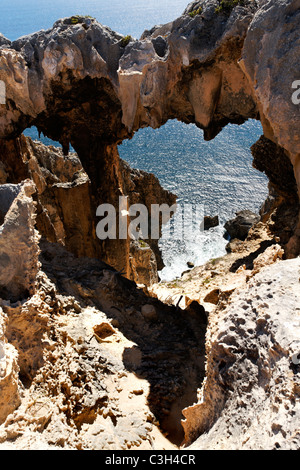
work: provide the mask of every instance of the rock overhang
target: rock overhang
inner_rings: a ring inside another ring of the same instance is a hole
[[[167,25],[159,26],[139,40],[127,39],[105,26],[100,25],[95,19],[78,17],[75,24],[68,18],[56,21],[52,29],[32,34],[9,43],[3,38],[0,63],[2,62],[0,79],[7,81],[7,108],[2,110],[2,138],[22,131],[22,127],[32,125],[32,121],[38,121],[40,115],[51,111],[49,104],[53,95],[53,85],[66,89],[75,82],[79,83],[87,78],[108,80],[112,86],[115,97],[121,104],[123,121],[129,132],[145,126],[159,127],[168,119],[176,117],[177,111],[174,107],[174,101],[180,101],[174,92],[174,84],[177,89],[176,94],[185,94],[180,82],[182,71],[196,63],[206,65],[219,60],[217,51],[228,39],[238,41],[244,38],[251,16],[250,12],[245,8],[240,7],[228,17],[214,13],[212,7],[218,2],[205,2],[203,14],[192,18],[186,13],[181,17]],[[186,99],[185,109],[178,113],[178,118],[193,122],[193,110]],[[129,102],[128,91],[129,87],[132,100],[138,100],[136,104]],[[69,104],[67,98],[65,104],[66,110]],[[206,121],[198,125],[205,127]],[[81,94],[78,88],[77,100]],[[76,98],[72,104],[76,108]],[[90,101],[94,100],[91,93]]]

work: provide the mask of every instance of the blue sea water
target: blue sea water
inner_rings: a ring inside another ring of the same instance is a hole
[[[162,239],[160,243],[166,268],[161,273],[162,280],[172,280],[186,270],[188,261],[198,265],[225,253],[224,223],[238,211],[247,208],[257,212],[267,195],[267,178],[253,168],[250,147],[262,134],[260,122],[250,121],[241,126],[229,125],[211,142],[204,142],[202,132],[194,125],[188,125],[175,121],[170,121],[158,130],[146,129],[139,130],[132,140],[123,142],[119,148],[120,156],[132,166],[155,174],[165,188],[178,195],[178,207],[188,204],[202,208],[201,215],[197,214],[196,224],[187,229],[184,240],[170,239]],[[57,19],[78,14],[91,15],[101,23],[124,35],[129,34],[137,39],[145,29],[149,29],[156,24],[166,23],[178,17],[189,2],[185,0],[112,0],[108,2],[104,0],[51,0],[1,0],[0,32],[12,40],[38,30],[50,28]],[[221,225],[206,232],[200,231],[200,223],[204,215],[219,215]],[[25,132],[33,138],[38,138],[36,130],[30,129]],[[180,209],[171,223],[176,224],[180,215]],[[41,139],[46,143],[54,143],[46,139]],[[169,233],[166,226],[165,234]]]

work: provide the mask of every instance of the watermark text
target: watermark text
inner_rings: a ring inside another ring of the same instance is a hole
[[[147,239],[157,240],[162,239],[183,240],[190,237],[191,232],[195,231],[195,234],[204,229],[200,222],[203,218],[204,214],[204,206],[195,204],[184,204],[180,206],[176,204],[170,206],[166,204],[152,204],[149,211],[144,204],[135,204],[129,207],[128,204],[128,197],[121,196],[119,199],[119,207],[117,210],[112,204],[102,204],[97,209],[96,216],[101,218],[97,225],[96,230],[97,237],[101,240],[112,239],[126,240],[128,237],[134,240]],[[164,225],[164,231],[161,230]]]
[[[300,80],[295,80],[292,84],[292,89],[296,90],[292,95],[292,101],[294,105],[299,105],[300,103]]]

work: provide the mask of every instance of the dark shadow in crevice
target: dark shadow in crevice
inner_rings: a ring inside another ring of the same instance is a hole
[[[42,252],[41,257],[42,269],[56,286],[58,294],[73,296],[82,307],[93,306],[106,314],[128,340],[135,343],[135,347],[124,349],[123,360],[125,368],[150,384],[148,399],[149,408],[159,423],[162,431],[173,444],[180,445],[185,437],[181,423],[183,409],[194,404],[197,400],[197,390],[201,387],[205,374],[205,337],[207,322],[197,309],[185,310],[167,305],[154,298],[148,296],[142,289],[138,289],[135,283],[125,278],[108,265],[96,259],[76,258],[58,245],[41,242]],[[145,304],[153,307],[151,316],[143,314]]]
[[[259,248],[254,252],[250,253],[250,254],[243,258],[241,258],[235,261],[230,268],[230,272],[235,273],[241,266],[245,265],[247,270],[253,270],[254,268],[254,263],[253,265],[254,260],[268,248],[276,243],[275,240],[266,240],[261,243]]]

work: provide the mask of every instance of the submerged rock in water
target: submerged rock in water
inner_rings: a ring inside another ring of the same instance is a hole
[[[214,216],[205,216],[203,222],[203,228],[205,231],[210,229],[211,228],[219,226],[219,219],[218,215]],[[201,227],[202,229],[202,226]]]
[[[230,238],[233,239],[245,240],[251,228],[254,224],[259,222],[260,218],[257,214],[254,213],[249,210],[244,210],[237,213],[235,218],[228,221],[225,225],[226,232],[225,237],[229,235]]]

